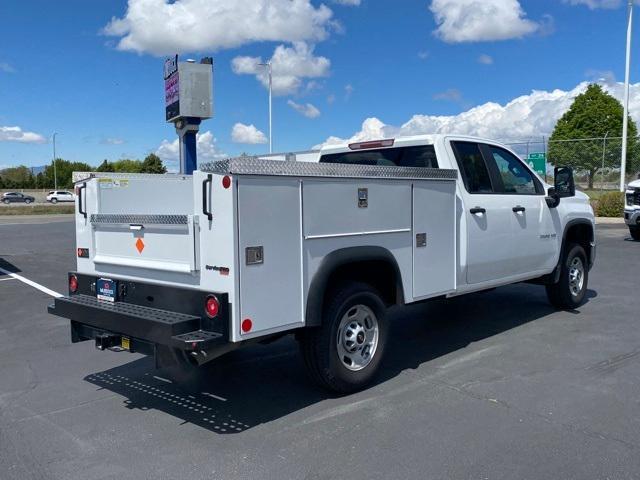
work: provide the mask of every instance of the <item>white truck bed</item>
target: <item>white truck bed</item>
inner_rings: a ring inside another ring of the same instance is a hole
[[[400,272],[404,301],[408,303],[453,292],[456,286],[456,170],[331,164],[269,160],[244,157],[204,165],[192,175],[76,174],[74,178],[82,188],[84,214],[77,214],[77,248],[89,248],[89,258],[78,258],[78,272],[83,274],[185,287],[206,291],[227,293],[230,305],[229,341],[234,342],[304,326],[310,286],[331,254],[351,247],[383,249],[393,256]],[[251,319],[251,330],[243,331],[241,325],[244,319]],[[223,187],[224,176],[230,177],[230,188]]]

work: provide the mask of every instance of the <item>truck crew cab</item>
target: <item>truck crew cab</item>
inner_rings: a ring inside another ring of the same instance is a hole
[[[239,157],[203,165],[191,175],[161,175],[94,173],[75,173],[77,270],[69,273],[69,295],[55,300],[48,312],[70,319],[72,341],[94,340],[98,349],[117,349],[155,355],[157,366],[176,362],[200,365],[250,342],[266,341],[294,332],[311,376],[323,387],[342,393],[361,389],[372,380],[382,360],[388,333],[387,306],[461,295],[527,280],[544,286],[551,304],[562,309],[575,309],[583,302],[596,253],[593,212],[586,195],[575,191],[571,169],[556,168],[554,185],[547,185],[507,147],[488,140],[463,136],[429,135],[328,146],[318,151],[314,161],[295,161],[295,154],[267,158]]]

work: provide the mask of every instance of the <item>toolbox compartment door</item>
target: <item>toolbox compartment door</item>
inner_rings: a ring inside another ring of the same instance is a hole
[[[283,177],[247,177],[238,178],[238,231],[239,235],[238,256],[240,279],[240,317],[234,324],[235,333],[242,339],[303,326],[302,258],[301,199],[301,181],[295,178]],[[240,328],[245,319],[251,320],[251,329],[245,332]]]

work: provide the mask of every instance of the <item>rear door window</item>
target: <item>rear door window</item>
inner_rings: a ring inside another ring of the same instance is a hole
[[[398,166],[407,167],[438,168],[437,159],[433,145],[420,145],[422,146],[402,147],[354,151],[323,155],[320,159],[320,163],[356,164],[363,165]]]
[[[489,172],[479,145],[474,142],[451,142],[465,187],[468,192],[474,194],[487,194],[494,193],[494,189]]]

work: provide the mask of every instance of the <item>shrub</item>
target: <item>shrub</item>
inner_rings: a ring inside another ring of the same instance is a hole
[[[606,192],[597,199],[595,211],[597,217],[619,217],[623,216],[624,208],[624,193],[620,192]]]

